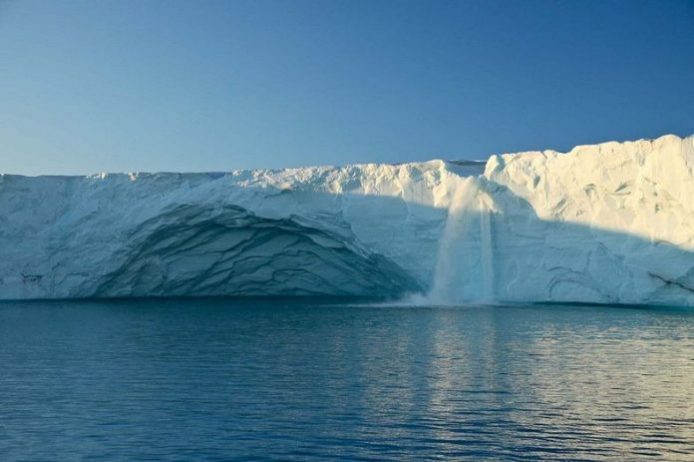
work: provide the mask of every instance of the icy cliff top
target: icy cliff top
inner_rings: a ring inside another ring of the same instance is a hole
[[[15,175],[0,175],[0,298],[36,298],[187,295],[344,295],[395,296],[408,292],[421,292],[438,302],[453,303],[474,300],[543,301],[579,301],[694,304],[694,138],[669,135],[657,139],[576,147],[568,153],[544,151],[494,155],[485,163],[435,160],[394,165],[378,164],[272,170],[242,170],[225,173],[145,173],[26,177]]]

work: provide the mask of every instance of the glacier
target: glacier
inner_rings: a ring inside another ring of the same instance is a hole
[[[6,174],[0,176],[0,299],[42,299],[183,296],[322,296],[382,298],[418,297],[428,303],[453,304],[472,302],[563,302],[694,305],[694,138],[669,135],[652,140],[579,146],[569,152],[541,151],[491,156],[486,162],[431,161],[393,165],[383,164],[206,173],[144,173],[30,177]]]

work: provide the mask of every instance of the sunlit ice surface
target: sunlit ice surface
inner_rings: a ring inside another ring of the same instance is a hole
[[[652,140],[579,146],[567,153],[544,151],[494,155],[485,163],[468,164],[441,160],[400,164],[370,164],[209,173],[108,174],[78,177],[0,175],[0,216],[8,217],[0,237],[0,300],[138,297],[215,296],[346,296],[397,297],[414,292],[426,293],[436,303],[457,304],[478,300],[490,301],[694,305],[694,138],[669,135]]]
[[[283,460],[424,460],[444,457],[459,460],[690,460],[694,451],[694,412],[691,401],[694,378],[694,313],[691,309],[568,305],[460,306],[376,305],[281,299],[246,301],[229,299],[0,303],[0,402],[2,406],[0,449],[3,460],[68,460],[100,457],[106,460],[163,459],[220,460],[262,457]]]

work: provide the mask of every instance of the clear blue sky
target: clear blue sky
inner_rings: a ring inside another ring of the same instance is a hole
[[[694,133],[694,1],[419,1],[123,1],[0,1],[0,172],[31,174],[80,174],[104,171],[220,171],[245,168],[421,160],[437,157],[459,159],[485,158],[492,153],[549,148],[564,150],[576,144]]]

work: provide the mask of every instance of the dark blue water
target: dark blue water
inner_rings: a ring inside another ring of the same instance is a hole
[[[0,304],[0,460],[231,460],[240,459],[313,460],[419,460],[447,458],[457,460],[694,460],[694,313],[686,310],[574,306],[475,307],[378,307],[280,302],[242,302],[230,300],[96,302]]]

